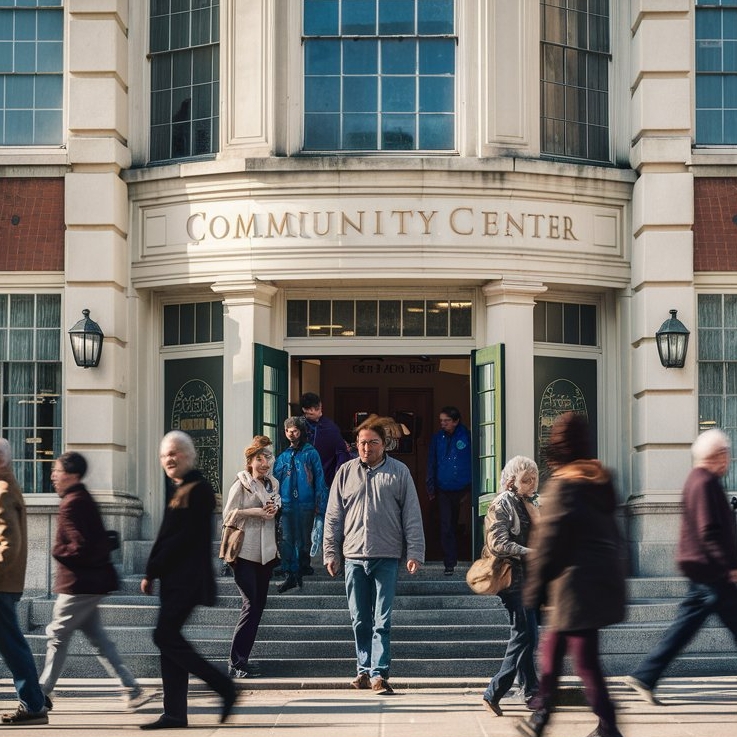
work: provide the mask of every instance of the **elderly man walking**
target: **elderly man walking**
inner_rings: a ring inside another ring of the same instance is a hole
[[[716,614],[732,634],[737,645],[737,526],[721,481],[729,469],[731,457],[731,441],[722,430],[712,429],[700,434],[692,446],[693,468],[686,480],[683,490],[681,527],[677,558],[678,567],[690,581],[687,596],[680,604],[674,621],[653,651],[623,680],[646,701],[652,704],[661,703],[655,698],[654,690],[659,679],[668,666],[694,637],[711,614]]]
[[[44,694],[40,687],[33,657],[20,628],[17,616],[17,604],[23,592],[27,561],[27,530],[26,509],[22,494],[11,468],[11,449],[7,440],[0,437],[0,653],[12,675],[20,704],[15,712],[2,714],[1,725],[16,726],[48,724],[48,717]]]
[[[406,548],[406,569],[413,575],[424,561],[425,544],[420,507],[414,483],[406,465],[386,455],[386,433],[381,418],[370,418],[359,427],[357,445],[360,456],[339,467],[331,489],[325,518],[323,546],[324,562],[330,575],[336,576],[341,566],[341,554],[345,561],[345,583],[357,654],[357,676],[351,683],[352,688],[367,689],[382,693],[393,693],[389,683],[391,618],[400,558]]]

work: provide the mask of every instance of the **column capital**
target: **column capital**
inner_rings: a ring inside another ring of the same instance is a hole
[[[489,307],[504,303],[514,303],[522,305],[533,305],[537,296],[547,291],[547,287],[541,282],[525,278],[503,277],[502,279],[489,282],[482,287],[482,291],[486,299],[486,306]]]
[[[249,280],[217,281],[211,287],[212,291],[223,296],[225,304],[233,306],[240,305],[250,305],[257,304],[271,308],[274,295],[280,290],[270,283],[254,279]]]

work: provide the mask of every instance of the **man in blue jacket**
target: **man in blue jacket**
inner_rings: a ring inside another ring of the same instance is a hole
[[[440,534],[444,557],[445,575],[452,575],[457,564],[458,554],[457,530],[461,503],[471,490],[472,470],[471,438],[468,429],[462,424],[459,410],[451,405],[441,408],[439,415],[441,428],[431,439],[428,458],[426,488],[430,500],[437,498],[438,502],[440,522]]]

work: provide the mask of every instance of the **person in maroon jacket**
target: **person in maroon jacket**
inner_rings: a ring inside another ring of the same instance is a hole
[[[731,441],[722,430],[712,429],[700,434],[692,446],[693,467],[683,487],[681,527],[677,557],[677,563],[681,571],[689,580],[689,589],[686,597],[679,606],[676,618],[654,650],[623,680],[648,703],[658,704],[654,691],[656,684],[667,667],[693,638],[711,614],[716,614],[732,634],[737,645],[737,526],[734,515],[727,500],[721,480],[729,470],[731,457]]]
[[[108,593],[118,588],[118,579],[110,557],[110,543],[97,504],[81,481],[87,470],[87,462],[81,454],[67,451],[55,461],[51,476],[52,483],[60,499],[56,535],[52,555],[58,563],[54,591],[58,594],[53,611],[52,620],[45,631],[48,637],[45,664],[39,680],[42,690],[48,699],[62,671],[72,637],[76,630],[80,630],[96,650],[98,657],[106,668],[117,676],[123,688],[124,703],[131,711],[144,703],[150,698],[142,689],[130,671],[123,663],[114,644],[102,626],[99,605]]]

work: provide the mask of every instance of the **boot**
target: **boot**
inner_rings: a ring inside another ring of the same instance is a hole
[[[608,729],[605,729],[600,723],[593,732],[591,732],[587,737],[624,737],[621,733],[616,727]]]
[[[283,582],[278,586],[277,590],[280,594],[297,587],[299,585],[296,576],[290,572],[287,576]]]
[[[547,709],[538,709],[526,719],[520,721],[515,725],[518,732],[525,737],[540,737],[543,733],[545,727],[550,717],[550,711]]]

